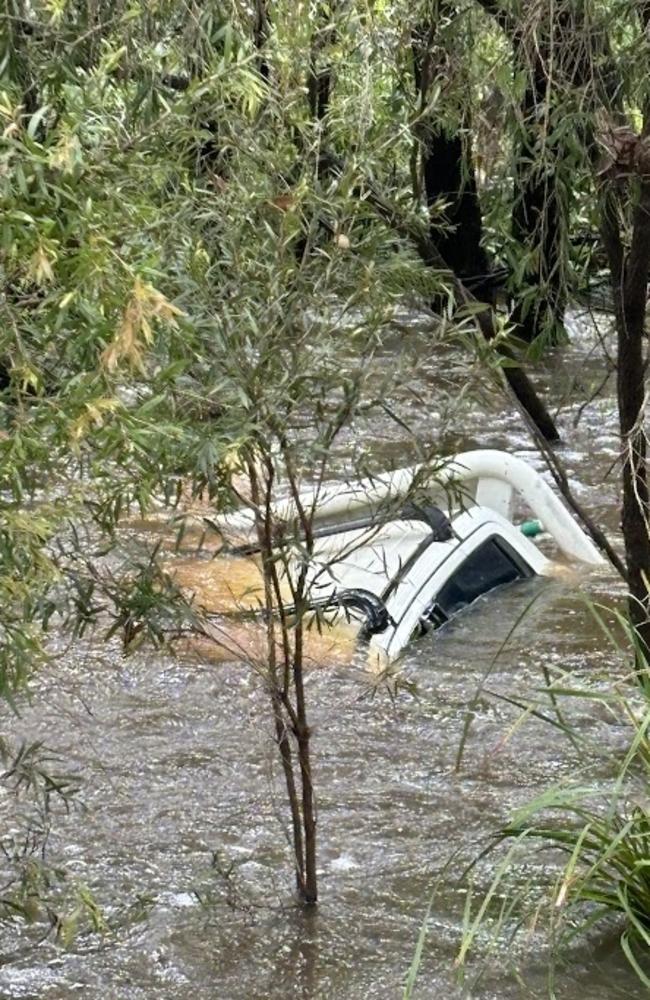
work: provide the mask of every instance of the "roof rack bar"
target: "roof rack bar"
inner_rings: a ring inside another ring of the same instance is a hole
[[[375,514],[345,522],[315,527],[312,532],[312,537],[316,540],[352,531],[380,527],[398,520],[407,520],[423,522],[430,528],[433,536],[429,541],[446,541],[454,537],[453,529],[447,516],[440,508],[428,503],[422,505],[409,501],[391,515],[382,516]],[[235,555],[252,555],[261,552],[260,543],[246,543],[235,546],[229,546],[225,542],[219,553]],[[221,534],[218,524],[204,515],[203,521],[212,529]],[[286,541],[304,539],[304,535],[297,538],[289,536]],[[272,547],[281,548],[281,541]]]

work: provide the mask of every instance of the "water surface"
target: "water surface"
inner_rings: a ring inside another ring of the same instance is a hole
[[[331,664],[311,671],[307,681],[317,794],[321,901],[316,912],[305,913],[293,906],[284,799],[263,686],[244,666],[181,653],[141,652],[125,660],[115,642],[78,645],[41,673],[13,728],[19,737],[43,739],[84,775],[83,810],[57,822],[49,848],[70,879],[87,886],[109,915],[123,912],[116,931],[79,937],[67,951],[48,943],[0,971],[1,996],[20,998],[101,998],[181,1000],[297,997],[306,1000],[386,1000],[400,996],[430,894],[443,867],[451,862],[435,898],[416,996],[446,1000],[464,995],[453,963],[459,948],[465,896],[457,875],[515,809],[550,784],[587,775],[607,789],[629,736],[625,724],[603,708],[579,699],[565,709],[586,744],[580,753],[550,725],[534,718],[519,726],[521,711],[498,695],[538,704],[546,672],[574,671],[576,681],[605,686],[627,669],[603,638],[584,602],[584,593],[612,602],[621,594],[613,574],[606,570],[590,578],[533,580],[487,598],[444,630],[413,645],[402,667],[416,691],[377,689],[355,664]],[[566,440],[560,451],[580,499],[611,533],[618,524],[616,415],[609,387],[583,411],[584,399],[601,380],[603,368],[592,324],[574,317],[572,347],[549,359],[537,379],[560,408],[558,418]],[[415,397],[406,390],[395,406],[424,443],[448,452],[478,446],[508,449],[543,467],[514,409],[495,396],[464,408],[449,421],[438,390],[453,383],[453,351],[426,347],[421,324],[412,324]],[[615,926],[576,946],[556,973],[555,995],[563,1000],[630,1000],[643,994],[617,951]],[[548,996],[546,946],[533,935],[472,966],[464,990],[476,1000]],[[386,467],[416,458],[414,438],[403,426],[375,417],[347,431],[339,443],[332,474],[344,474],[362,451]],[[462,766],[454,768],[470,703],[476,701]],[[410,334],[402,330],[384,347],[387,367]],[[477,893],[489,886],[491,867],[486,861],[475,870]],[[531,855],[527,874],[543,873],[553,859]]]

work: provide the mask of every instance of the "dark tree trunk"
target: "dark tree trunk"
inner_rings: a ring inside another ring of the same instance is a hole
[[[308,96],[310,113],[313,120],[319,122],[323,121],[329,109],[332,80],[332,70],[330,66],[317,70],[315,63],[311,64],[308,84]]]
[[[626,308],[624,325],[618,332],[618,361],[617,386],[619,405],[619,416],[623,453],[622,485],[623,489],[622,514],[622,529],[624,538],[630,595],[630,618],[638,633],[646,657],[650,662],[650,630],[648,588],[650,577],[650,542],[648,526],[648,492],[645,430],[639,424],[643,417],[645,381],[644,377],[645,365],[642,330]]]
[[[316,122],[322,122],[328,113],[332,89],[333,69],[331,61],[327,59],[324,65],[320,65],[321,54],[332,46],[336,37],[336,29],[333,19],[336,8],[336,0],[332,0],[329,5],[320,5],[317,11],[316,22],[310,48],[308,76],[307,84],[309,108],[312,120]]]
[[[446,134],[440,129],[431,129],[423,148],[423,177],[427,204],[430,208],[442,201],[447,203],[444,217],[445,227],[442,231],[434,220],[430,230],[431,237],[445,261],[478,300],[493,303],[494,295],[487,255],[481,244],[482,234],[482,220],[474,169],[469,144],[469,131]]]
[[[629,596],[629,615],[639,641],[639,664],[650,663],[650,534],[646,431],[644,425],[647,358],[645,328],[648,281],[650,269],[650,183],[643,182],[633,214],[631,246],[626,254],[622,240],[617,198],[610,191],[603,200],[601,219],[601,231],[609,262],[614,300],[617,335],[617,390],[622,452],[622,528],[625,548]]]
[[[266,0],[255,0],[253,31],[253,36],[255,47],[259,54],[258,65],[258,70],[261,77],[268,82],[270,75],[270,70],[264,54],[264,50],[268,39],[270,25],[267,11]]]
[[[437,69],[434,41],[438,27],[437,23],[416,25],[412,35],[413,71],[421,116],[418,124],[417,135],[420,146],[425,199],[430,210],[444,202],[446,206],[442,228],[436,218],[431,222],[430,237],[445,261],[468,289],[481,301],[494,302],[494,292],[487,255],[481,244],[482,234],[482,219],[472,155],[469,121],[465,115],[457,131],[448,132],[425,114],[431,86]],[[438,16],[455,17],[455,4],[443,3],[438,10]]]
[[[302,621],[296,626],[293,665],[294,684],[296,695],[296,737],[301,778],[302,800],[302,812],[304,832],[304,879],[300,888],[302,901],[309,906],[316,904],[318,899],[316,857],[317,840],[316,835],[316,813],[311,764],[311,734],[307,721],[304,685],[303,658],[303,626]]]
[[[513,308],[511,318],[516,336],[529,344],[541,336],[549,342],[557,341],[563,334],[564,311],[566,306],[562,240],[568,208],[560,195],[559,170],[567,156],[566,142],[545,145],[547,127],[552,131],[558,119],[553,107],[553,87],[566,88],[565,93],[592,84],[594,76],[594,47],[603,43],[585,23],[585,13],[579,4],[564,5],[540,18],[533,32],[523,12],[520,24],[499,0],[476,0],[493,17],[512,43],[515,70],[526,74],[527,82],[521,106],[522,131],[515,153],[515,170],[512,217],[512,235],[522,254],[530,258],[530,264],[516,287],[512,288]],[[598,70],[604,84],[604,67]],[[581,139],[587,147],[587,135]]]
[[[645,430],[647,350],[645,327],[650,270],[650,101],[644,108],[643,129],[631,158],[625,142],[633,132],[624,137],[619,129],[620,146],[615,134],[601,198],[601,236],[608,257],[614,302],[617,337],[617,394],[622,453],[622,498],[621,521],[624,540],[629,594],[629,616],[637,638],[636,662],[641,679],[647,684],[650,661],[650,492],[648,484],[647,439]],[[622,199],[631,197],[633,189],[628,180],[633,173],[639,173],[633,182],[638,186],[632,208],[628,211],[631,233],[629,249],[626,253],[622,234],[625,209]],[[638,0],[637,13],[644,33],[650,26],[650,1]],[[612,109],[620,114],[618,95]]]
[[[471,298],[493,306],[495,302],[495,285],[487,255],[482,245],[482,219],[470,142],[469,120],[465,116],[461,128],[449,135],[433,121],[420,121],[418,137],[421,145],[422,169],[426,200],[429,208],[442,201],[448,203],[444,218],[448,226],[443,230],[434,221],[429,230],[427,246],[416,240],[423,260],[427,263],[451,270],[457,280],[461,302]],[[523,369],[513,362],[512,355],[503,346],[500,351],[508,360],[503,370],[505,379],[515,397],[545,440],[552,442],[559,440],[559,434],[552,418]],[[436,68],[434,46],[437,24],[432,22],[427,25],[417,25],[412,34],[413,70],[420,111],[424,113]],[[492,310],[488,309],[477,317],[478,326],[487,340],[493,339],[496,333]],[[455,16],[455,4],[445,3],[438,8],[438,15]],[[433,303],[434,310],[443,303]]]
[[[524,67],[529,76],[522,103],[522,133],[516,152],[512,221],[512,234],[522,253],[530,256],[531,262],[514,294],[514,306],[511,317],[516,336],[530,344],[539,336],[551,343],[560,340],[565,306],[564,283],[562,269],[562,237],[563,217],[557,189],[557,152],[550,153],[542,148],[541,122],[551,98],[544,50],[533,53],[531,65],[525,58]],[[521,39],[517,48],[524,50],[526,45]]]
[[[319,4],[316,13],[316,19],[311,40],[307,76],[307,97],[311,121],[318,127],[316,146],[316,171],[318,179],[325,182],[330,172],[330,165],[328,157],[321,154],[322,145],[325,140],[327,128],[326,120],[329,111],[333,82],[333,68],[328,53],[321,64],[323,52],[332,46],[336,37],[336,28],[333,19],[336,8],[336,0],[332,0],[329,6]],[[313,243],[308,230],[304,229],[294,240],[294,251],[297,261],[303,261],[310,257],[313,250]],[[295,168],[295,176],[299,176],[306,162],[313,154],[313,149],[308,146],[300,132],[296,132],[296,141],[300,154],[300,159]],[[324,219],[319,218],[317,226],[318,237],[322,234],[332,235],[332,229],[324,223]]]

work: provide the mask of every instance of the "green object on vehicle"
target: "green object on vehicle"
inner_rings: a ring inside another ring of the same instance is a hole
[[[526,537],[533,538],[543,532],[544,528],[540,520],[535,519],[523,522],[520,526],[520,530]]]

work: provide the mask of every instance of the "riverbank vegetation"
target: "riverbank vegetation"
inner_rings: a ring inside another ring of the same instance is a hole
[[[434,0],[409,5],[397,0],[193,3],[182,0],[5,0],[0,15],[0,393],[1,693],[5,696],[6,799],[28,788],[44,804],[24,849],[7,852],[12,874],[1,903],[6,918],[26,915],[24,882],[46,840],[53,796],[67,803],[76,785],[50,774],[37,752],[13,743],[11,717],[38,666],[61,654],[51,635],[121,637],[125,653],[209,631],[202,608],[173,580],[160,544],[136,551],[124,525],[137,514],[172,526],[180,547],[204,514],[252,503],[261,555],[267,628],[265,652],[248,660],[265,685],[289,804],[293,865],[299,900],[311,907],[318,896],[312,737],[305,683],[303,579],[291,595],[292,616],[270,614],[281,601],[272,495],[278,484],[297,500],[300,484],[377,471],[377,460],[368,444],[375,414],[404,423],[391,403],[409,392],[414,356],[397,341],[391,366],[382,353],[404,307],[426,312],[418,351],[452,346],[464,360],[448,386],[441,367],[437,427],[413,402],[408,433],[414,459],[435,459],[440,442],[453,439],[454,408],[484,393],[504,393],[547,459],[556,484],[626,585],[638,679],[645,686],[650,635],[650,543],[645,429],[647,288],[650,263],[649,4],[643,0],[539,0]],[[611,312],[617,343],[614,359],[603,344],[602,381],[584,391],[588,407],[615,366],[620,434],[622,540],[607,537],[564,471],[555,405],[536,385],[536,365],[567,344],[566,304],[595,298]],[[593,854],[600,818],[568,843],[584,900],[620,890],[600,883],[619,867],[600,867]],[[646,800],[612,835],[644,882]],[[630,921],[625,946],[637,966],[648,939],[640,895],[625,900]],[[101,924],[86,896],[71,912]],[[68,925],[54,901],[46,908],[54,931]],[[313,511],[299,511],[308,553]]]
[[[580,701],[602,711],[627,733],[623,754],[612,762],[605,786],[591,777],[588,764],[575,779],[552,785],[518,811],[462,876],[470,888],[463,936],[457,962],[464,969],[475,950],[487,961],[504,939],[513,940],[520,934],[542,933],[549,948],[549,993],[553,994],[557,969],[562,967],[576,942],[589,940],[594,928],[606,929],[618,937],[620,947],[644,988],[650,986],[647,965],[649,900],[648,859],[648,810],[647,805],[650,710],[645,679],[639,691],[638,675],[605,687],[577,679],[563,669],[542,693],[549,696],[557,710],[556,718],[545,717],[549,727],[566,728],[571,702]],[[590,608],[615,659],[637,647],[637,670],[640,663],[639,640],[628,620],[618,613],[611,621],[611,609]],[[470,901],[474,865],[492,857],[494,874],[487,891],[474,905]],[[579,728],[569,725],[565,732],[586,762],[589,755]],[[521,876],[530,861],[539,865],[539,878],[531,880]],[[532,712],[527,706],[523,719]]]

